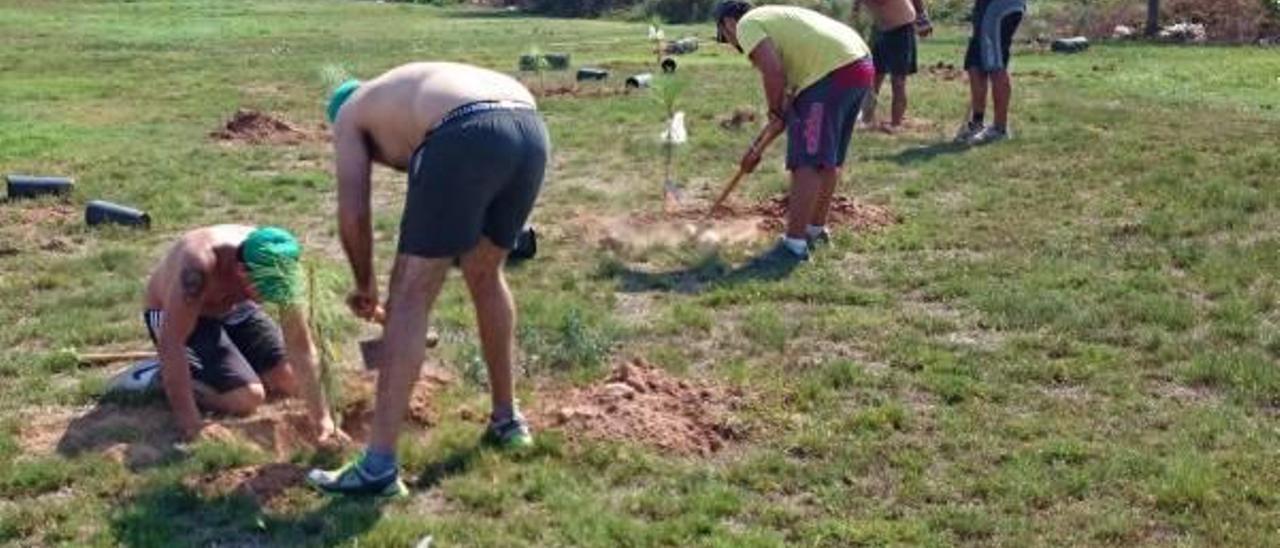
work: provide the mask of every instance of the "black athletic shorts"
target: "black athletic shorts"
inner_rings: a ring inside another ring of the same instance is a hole
[[[964,69],[976,69],[989,73],[1008,69],[1013,38],[1026,10],[1025,0],[978,0],[973,15],[973,34],[966,49]]]
[[[283,363],[286,357],[282,335],[277,325],[257,304],[246,301],[221,318],[200,317],[185,345],[192,378],[221,393],[227,392],[250,384],[261,383],[260,376]],[[144,312],[143,319],[152,340],[158,347],[164,319],[163,311],[151,309]]]
[[[879,76],[884,74],[901,76],[915,74],[917,70],[917,49],[916,28],[914,23],[908,23],[897,28],[885,31],[876,30],[873,36],[872,55],[876,72]]]
[[[490,103],[473,103],[452,111],[438,127],[429,133],[412,157],[408,178],[408,190],[400,230],[398,252],[428,258],[456,257],[472,249],[483,235],[500,247],[512,249],[529,216],[542,185],[550,151],[549,138],[542,117],[530,107],[510,108]]]

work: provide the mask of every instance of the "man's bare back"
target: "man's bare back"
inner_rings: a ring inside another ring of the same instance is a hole
[[[341,140],[345,132],[356,131],[364,135],[372,160],[405,172],[413,152],[422,143],[425,136],[447,113],[465,104],[481,101],[514,101],[536,106],[535,100],[526,88],[512,77],[495,71],[463,64],[443,62],[423,62],[403,65],[361,84],[359,89],[343,107],[334,129],[336,139]]]
[[[239,271],[236,250],[255,227],[240,225],[217,225],[193,230],[185,234],[175,243],[152,271],[146,290],[146,309],[163,310],[176,303],[166,303],[172,294],[201,295],[200,316],[218,317],[230,311],[233,306],[251,297],[246,290],[248,282]],[[175,283],[181,288],[181,293],[174,293]]]
[[[918,14],[912,0],[861,0],[870,10],[876,23],[877,28],[881,30],[891,30],[916,21]]]

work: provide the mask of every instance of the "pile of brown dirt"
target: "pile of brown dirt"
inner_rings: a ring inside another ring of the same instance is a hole
[[[745,438],[745,429],[733,422],[731,412],[740,406],[743,399],[743,393],[707,382],[678,379],[661,369],[639,359],[617,366],[603,382],[544,398],[550,405],[533,414],[535,426],[563,429],[571,438],[576,436],[640,444],[683,455],[708,455],[720,451],[728,444]]]
[[[948,81],[952,81],[966,77],[965,71],[957,68],[955,64],[940,62],[935,63],[937,64],[926,66],[926,72],[931,76],[939,78]]]
[[[136,471],[178,455],[179,432],[166,404],[158,402],[150,405],[122,405],[106,403],[90,408],[61,408],[33,410],[22,414],[19,442],[24,451],[36,454],[59,454],[70,457],[88,453],[102,453]],[[251,416],[243,418],[215,417],[211,419],[228,431],[232,439],[254,447],[278,459],[286,459],[299,450],[314,449],[316,436],[302,401],[294,399],[268,403]],[[340,414],[341,428],[356,442],[366,441],[373,412],[374,387],[372,377],[363,375],[346,379],[345,405]],[[438,368],[425,367],[422,376],[414,386],[407,421],[410,426],[427,427],[437,424],[437,416],[434,408],[435,394],[454,380],[451,374]]]
[[[755,123],[757,118],[755,111],[749,108],[739,107],[732,112],[729,116],[720,121],[720,126],[725,129],[730,130],[739,130],[745,125]]]
[[[270,143],[285,144],[296,143],[306,140],[311,137],[309,133],[287,122],[256,110],[246,109],[238,109],[231,118],[227,120],[220,129],[211,133],[211,137],[225,141],[233,141],[253,143]]]
[[[827,225],[833,227],[842,226],[857,230],[866,230],[896,224],[899,220],[898,216],[886,207],[864,203],[849,197],[837,195],[833,197]],[[781,195],[755,205],[750,211],[765,218],[761,223],[761,229],[775,231],[783,229],[785,225],[788,196]]]
[[[439,418],[434,408],[435,394],[454,382],[454,376],[449,371],[425,365],[410,397],[409,409],[406,419],[410,424],[425,427],[436,426]],[[374,412],[375,388],[371,381],[362,379],[357,381],[347,380],[345,392],[350,403],[341,412],[341,427],[353,440],[366,441]]]
[[[260,506],[264,507],[287,490],[304,484],[307,472],[303,467],[288,463],[272,463],[258,466],[248,466],[225,470],[184,479],[183,484],[189,489],[206,497],[215,497],[237,495],[250,497]]]
[[[1057,77],[1055,72],[1047,70],[1029,70],[1031,71],[1019,72],[1015,72],[1013,75],[1014,78],[1023,79],[1053,79]]]

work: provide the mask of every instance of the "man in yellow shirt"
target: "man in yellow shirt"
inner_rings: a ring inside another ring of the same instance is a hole
[[[876,78],[868,46],[854,30],[842,23],[808,9],[788,6],[763,6],[757,8],[742,0],[722,0],[714,9],[718,41],[726,42],[748,56],[761,75],[769,113],[769,138],[786,131],[788,138],[786,166],[791,173],[786,232],[780,244],[761,259],[790,264],[808,259],[810,245],[829,241],[825,223],[861,105]],[[756,169],[763,151],[752,146],[741,159],[740,167],[748,173]]]

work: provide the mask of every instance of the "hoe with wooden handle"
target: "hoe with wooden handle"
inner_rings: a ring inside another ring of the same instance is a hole
[[[752,143],[751,148],[757,151],[762,155],[769,146],[781,133],[781,128],[776,127],[781,123],[772,122],[763,128]],[[728,182],[707,213],[707,217],[712,217],[748,172],[739,167],[738,171]]]

